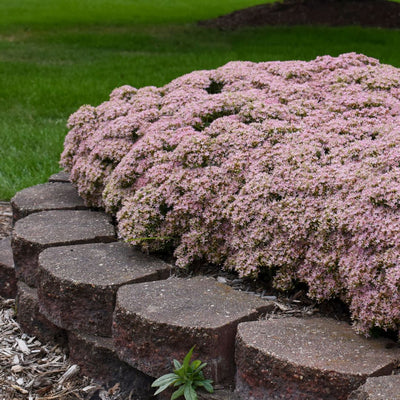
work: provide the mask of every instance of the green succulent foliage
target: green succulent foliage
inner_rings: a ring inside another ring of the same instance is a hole
[[[203,388],[210,393],[213,393],[212,380],[204,379],[203,369],[208,363],[203,363],[199,360],[196,360],[190,363],[193,351],[196,346],[193,346],[185,357],[182,363],[174,359],[173,362],[175,368],[173,372],[162,376],[153,382],[152,387],[159,387],[153,395],[157,395],[166,389],[171,386],[179,388],[171,395],[171,400],[175,400],[184,395],[185,400],[196,400],[198,399],[196,391],[199,388]]]

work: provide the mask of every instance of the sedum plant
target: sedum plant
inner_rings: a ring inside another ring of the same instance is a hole
[[[203,369],[207,364],[197,360],[190,362],[195,345],[193,346],[185,357],[182,363],[174,359],[173,361],[174,367],[174,371],[159,378],[153,382],[152,387],[158,387],[158,388],[154,395],[157,395],[166,389],[171,386],[179,388],[171,395],[171,400],[175,400],[182,396],[187,400],[196,400],[198,399],[196,391],[199,388],[203,388],[210,393],[213,393],[212,381],[204,378]]]
[[[88,205],[104,207],[116,216],[120,237],[128,242],[140,245],[146,251],[173,250],[179,267],[185,267],[199,260],[237,271],[238,275],[256,278],[261,273],[272,277],[275,288],[287,290],[300,282],[308,285],[308,296],[319,301],[339,297],[348,304],[356,328],[367,335],[372,327],[400,330],[400,70],[363,55],[348,52],[337,57],[323,56],[310,61],[231,62],[214,70],[196,71],[180,77],[161,87],[134,88],[126,85],[113,91],[108,101],[96,107],[84,106],[71,116],[61,162]]]

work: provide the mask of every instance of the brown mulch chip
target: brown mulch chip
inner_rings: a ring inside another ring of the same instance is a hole
[[[57,346],[42,343],[34,337],[24,334],[15,320],[14,300],[6,300],[0,297],[0,400],[124,400],[130,398],[120,391],[118,383],[110,388],[106,389],[92,380],[79,374],[79,366],[70,363],[63,349]]]
[[[320,0],[286,0],[282,2],[263,4],[236,11],[234,12],[217,18],[199,22],[200,25],[210,27],[229,30],[247,26],[282,26],[305,25],[344,26],[353,25],[367,27],[394,28],[400,28],[400,3],[384,0],[354,0],[350,1]]]

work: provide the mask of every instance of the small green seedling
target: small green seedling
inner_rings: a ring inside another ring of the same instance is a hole
[[[154,395],[158,394],[171,386],[175,387],[179,387],[171,396],[170,400],[174,400],[182,396],[187,400],[198,400],[196,389],[202,387],[210,393],[213,393],[212,380],[205,379],[202,370],[207,364],[197,360],[190,362],[195,345],[193,346],[185,357],[182,364],[178,361],[174,359],[173,362],[175,368],[173,373],[170,373],[162,376],[153,382],[152,387],[158,387],[158,389]]]

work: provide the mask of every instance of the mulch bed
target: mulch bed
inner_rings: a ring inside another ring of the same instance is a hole
[[[353,25],[367,27],[394,28],[400,28],[400,3],[384,0],[355,0],[351,1],[317,0],[286,0],[282,2],[264,4],[243,9],[217,18],[199,22],[203,26],[212,27],[227,30],[235,29],[247,26],[282,26],[305,25],[340,26],[344,26]]]
[[[80,375],[78,366],[70,363],[64,349],[56,345],[42,343],[34,337],[29,336],[23,333],[15,319],[15,305],[14,300],[7,300],[0,297],[0,400],[133,400],[129,393],[122,393],[118,384],[110,388],[105,388],[98,384],[92,379]]]

